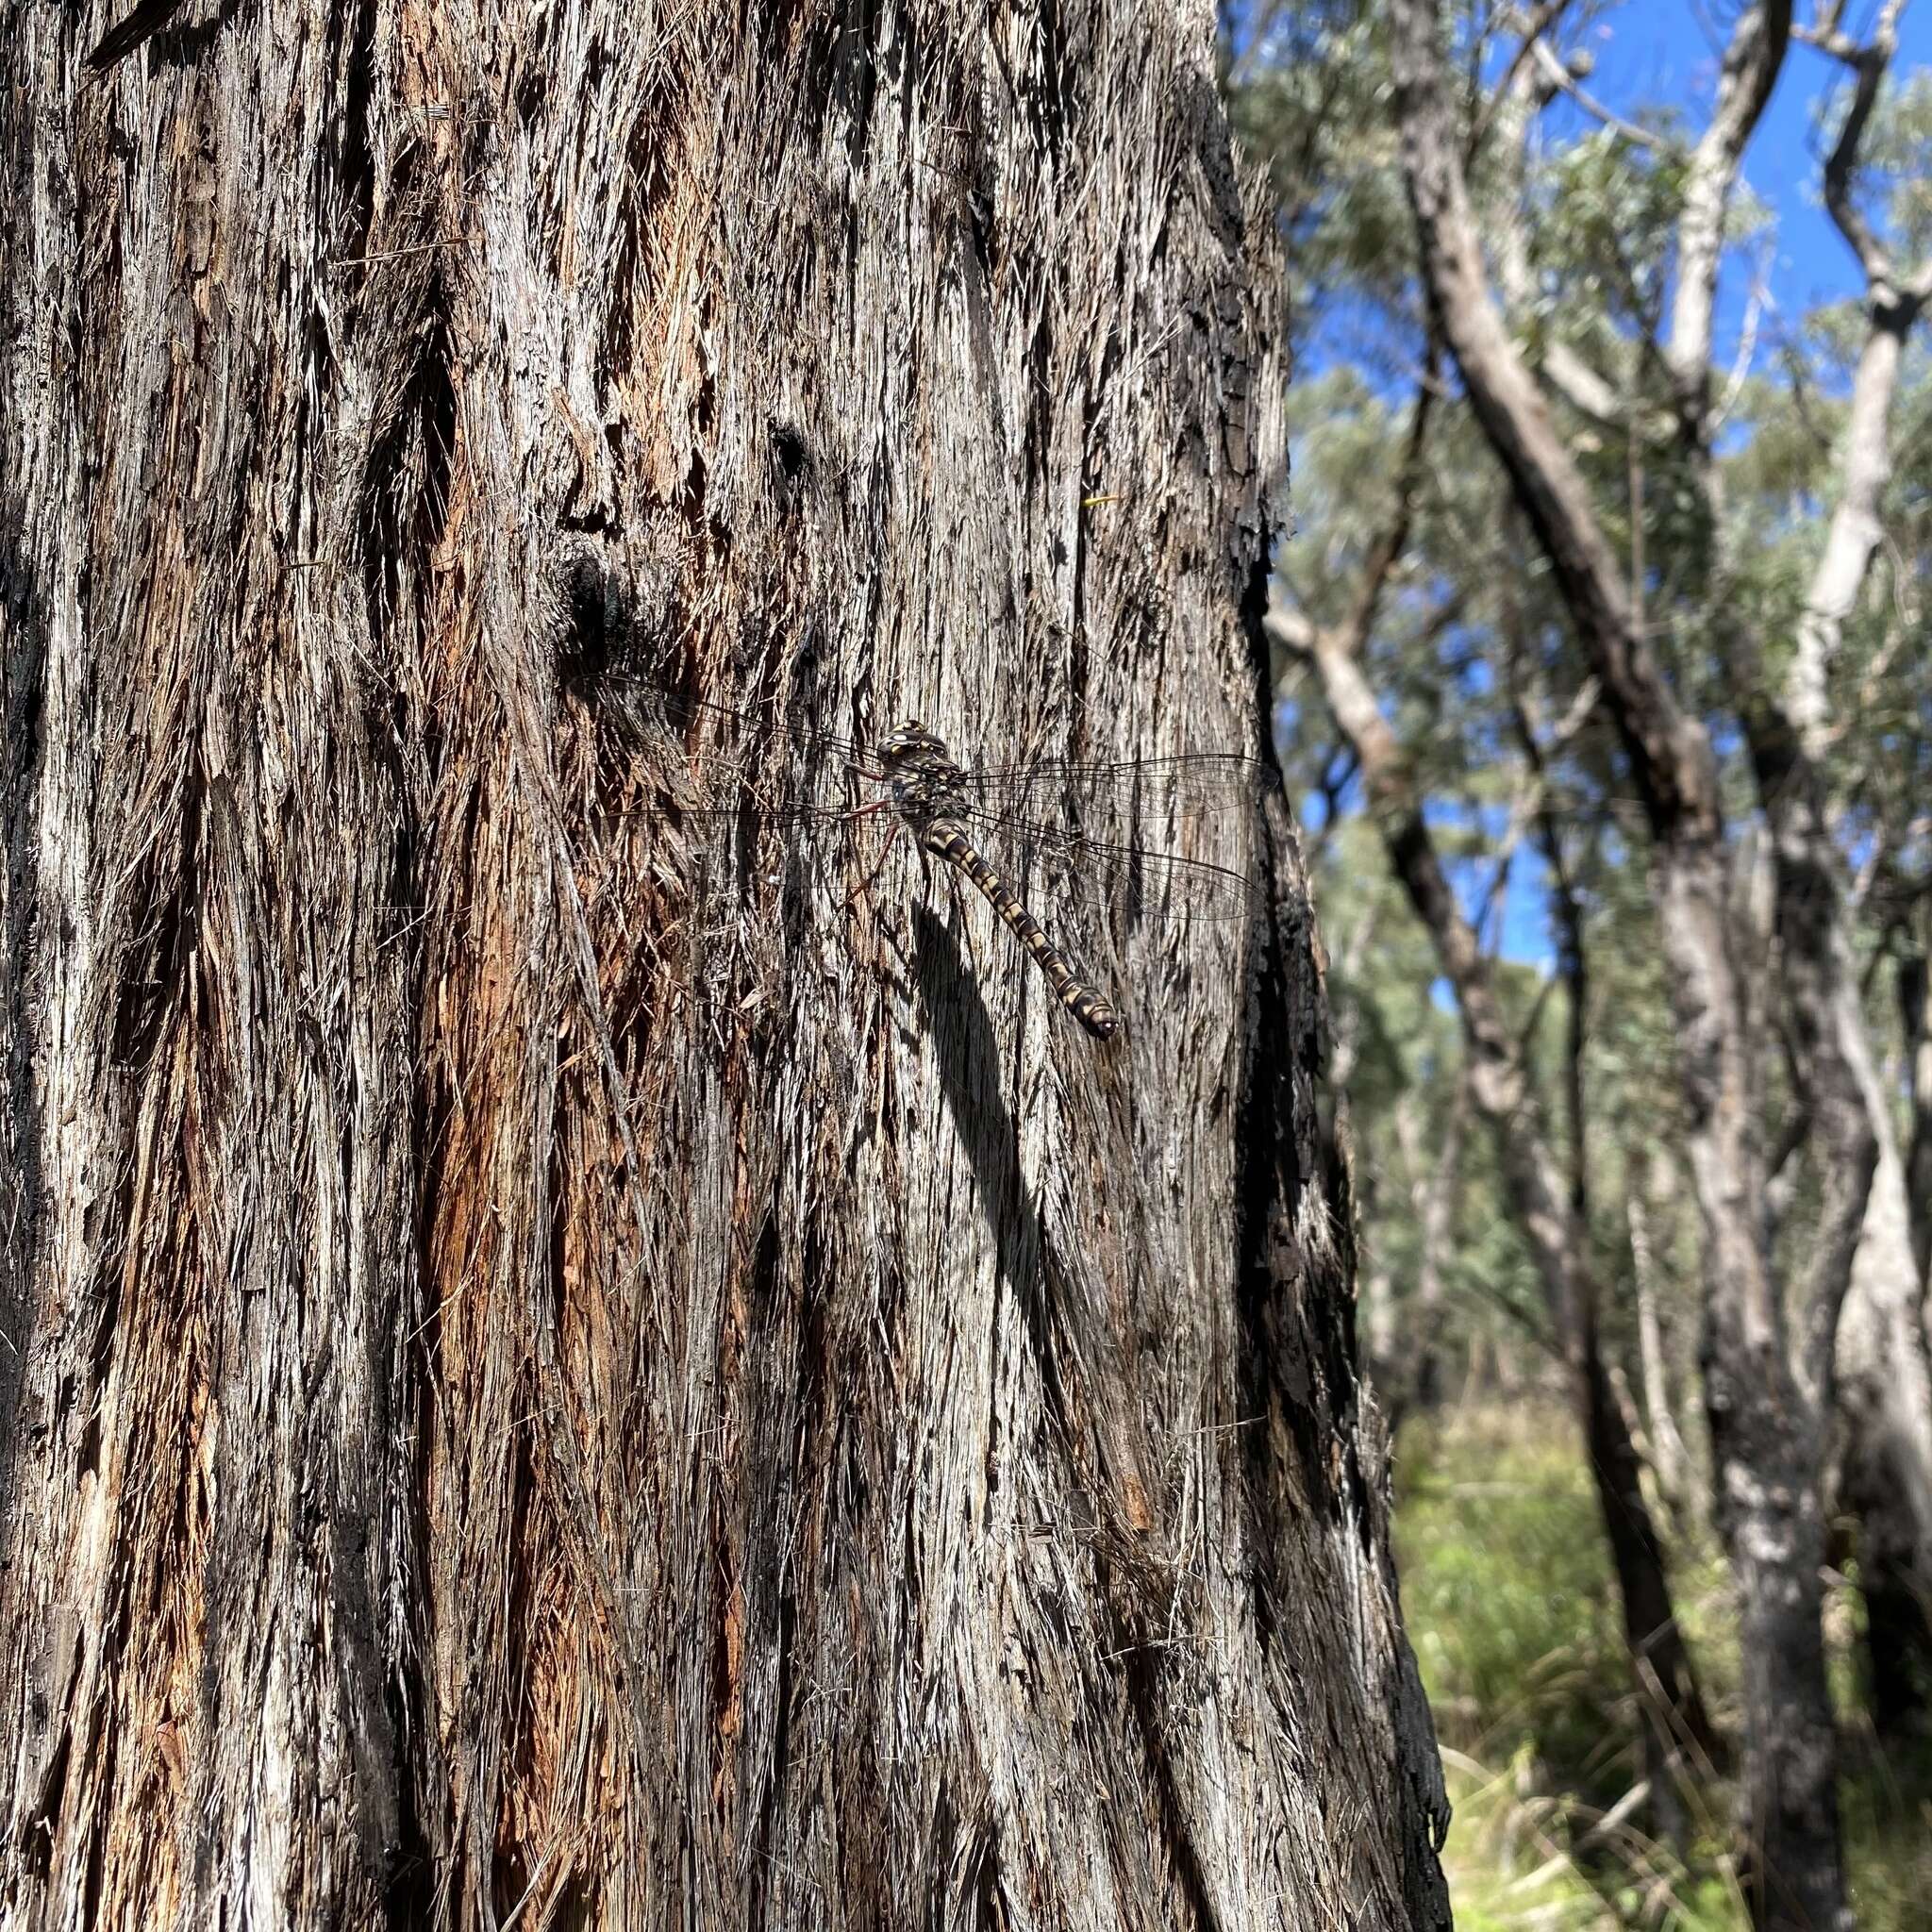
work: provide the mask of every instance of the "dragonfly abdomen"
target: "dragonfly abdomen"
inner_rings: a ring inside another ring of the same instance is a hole
[[[964,833],[956,825],[940,823],[929,825],[921,839],[925,848],[961,872],[984,895],[1038,962],[1062,1005],[1098,1040],[1109,1039],[1119,1027],[1119,1014],[1115,1008],[1078,976],[1002,876],[983,858]]]

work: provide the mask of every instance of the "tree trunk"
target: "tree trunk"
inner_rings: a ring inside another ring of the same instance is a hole
[[[1932,258],[1905,272],[1869,225],[1856,191],[1862,143],[1896,49],[1897,8],[1889,8],[1869,24],[1867,42],[1855,44],[1833,17],[1820,45],[1844,61],[1857,78],[1824,173],[1824,201],[1866,276],[1865,331],[1849,393],[1836,501],[1807,589],[1776,716],[1745,720],[1754,732],[1754,756],[1774,780],[1764,791],[1784,872],[1802,880],[1845,964],[1831,1033],[1859,1091],[1874,1169],[1836,1343],[1844,1500],[1859,1520],[1860,1574],[1867,1599],[1874,1720],[1883,1731],[1908,1727],[1921,1715],[1932,1650],[1924,1606],[1932,1600],[1932,1370],[1924,1325],[1924,1266],[1913,1257],[1905,1166],[1860,999],[1852,989],[1840,857],[1829,824],[1821,774],[1830,767],[1833,741],[1832,676],[1843,637],[1884,541],[1883,507],[1894,468],[1892,415],[1909,338],[1932,295]]]
[[[1932,1304],[1932,1024],[1927,1024],[1932,1006],[1927,997],[1927,954],[1915,940],[1898,966],[1897,991],[1904,1035],[1910,1123],[1905,1152],[1912,1248],[1918,1278]]]
[[[1903,1738],[1924,1728],[1932,1689],[1932,1394],[1923,1290],[1912,1254],[1904,1165],[1889,1112],[1889,1096],[1881,1090],[1867,1096],[1867,1110],[1878,1133],[1879,1156],[1837,1341],[1836,1376],[1841,1445],[1840,1502],[1856,1521],[1859,1589],[1866,1607],[1868,1702],[1880,1736]]]
[[[1650,1236],[1648,1196],[1661,1196],[1656,1178],[1631,1179],[1625,1194],[1626,1221],[1630,1241],[1637,1308],[1641,1369],[1654,1473],[1664,1506],[1671,1514],[1680,1519],[1691,1499],[1688,1453],[1673,1409],[1663,1334],[1657,1304],[1655,1257]],[[1660,1156],[1652,1155],[1651,1176],[1657,1175]]]
[[[1459,1080],[1443,1124],[1439,1144],[1431,1150],[1423,1144],[1423,1120],[1413,1096],[1406,1094],[1398,1104],[1394,1130],[1405,1159],[1418,1234],[1415,1280],[1399,1309],[1391,1304],[1386,1321],[1389,1332],[1371,1359],[1378,1363],[1377,1390],[1392,1441],[1410,1413],[1431,1414],[1441,1401],[1441,1330],[1443,1313],[1443,1263],[1449,1252],[1457,1191],[1463,1133],[1470,1108],[1469,1083]]]
[[[1659,923],[1690,1114],[1690,1157],[1703,1219],[1707,1285],[1703,1368],[1714,1476],[1716,1520],[1737,1581],[1745,1732],[1743,1876],[1755,1924],[1768,1932],[1839,1925],[1844,1899],[1836,1779],[1836,1730],[1823,1648],[1824,1524],[1822,1501],[1830,1342],[1839,1301],[1823,1310],[1815,1294],[1787,1307],[1767,1251],[1761,1205],[1767,1185],[1759,1087],[1747,1042],[1763,1024],[1739,961],[1747,949],[1733,927],[1729,869],[1721,851],[1689,835],[1659,855]],[[1870,1165],[1834,1178],[1836,1193],[1869,1185]],[[1793,1370],[1801,1319],[1810,1355],[1808,1381]],[[1840,1210],[1840,1238],[1856,1237],[1857,1220]]]
[[[777,719],[876,741],[911,710],[993,762],[1263,746],[1265,490],[1281,464],[1278,268],[1264,200],[1236,177],[1213,86],[1211,23],[1108,6],[1042,11],[518,8],[479,16],[269,0],[239,12],[139,5],[81,77],[73,11],[34,0],[6,38],[5,728],[10,1384],[0,1639],[11,1670],[0,1915],[9,1924],[1256,1926],[1334,1904],[1360,1926],[1445,1925],[1440,1774],[1388,1562],[1385,1447],[1357,1381],[1346,1199],[1317,1177],[1313,927],[1283,805],[1140,830],[1265,880],[1264,912],[1239,927],[1120,926],[1060,908],[1127,1026],[1103,1047],[1074,1025],[990,908],[849,832],[798,830],[770,807],[836,778]]]

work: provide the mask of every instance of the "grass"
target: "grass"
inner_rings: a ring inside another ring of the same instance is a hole
[[[1743,1932],[1748,1921],[1728,1860],[1730,1793],[1708,1791],[1692,1844],[1682,1858],[1641,1830],[1639,1741],[1609,1561],[1573,1426],[1557,1407],[1515,1404],[1421,1419],[1405,1428],[1397,1460],[1395,1536],[1406,1617],[1434,1713],[1456,1815],[1443,1857],[1460,1932],[1586,1932],[1640,1925],[1662,1932]],[[1845,1720],[1841,1797],[1852,1896],[1862,1932],[1925,1932],[1932,1924],[1932,1761],[1887,1762],[1853,1701],[1857,1593],[1848,1584],[1835,1591],[1826,1624]],[[1736,1735],[1737,1642],[1725,1568],[1713,1538],[1690,1534],[1674,1548],[1673,1583],[1680,1617],[1718,1721]]]

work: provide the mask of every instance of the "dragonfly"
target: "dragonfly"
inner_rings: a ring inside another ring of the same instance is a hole
[[[618,708],[625,740],[699,741],[691,771],[695,797],[610,814],[620,824],[669,813],[688,822],[736,820],[748,811],[814,838],[835,835],[875,814],[891,813],[894,829],[974,886],[1025,948],[1066,1012],[1098,1042],[1119,1033],[1123,1013],[1050,938],[1034,907],[1084,907],[1129,928],[1139,923],[1248,922],[1263,903],[1259,882],[1237,866],[1165,848],[1190,842],[1223,853],[1241,848],[1243,820],[1281,786],[1278,767],[1239,753],[1208,752],[1108,761],[1041,760],[976,766],[957,758],[947,741],[918,720],[908,720],[870,745],[806,725],[635,685]],[[852,803],[853,784],[884,785],[884,794]],[[790,754],[791,779],[771,777],[778,754]],[[996,869],[990,853],[1012,861],[1010,876]]]

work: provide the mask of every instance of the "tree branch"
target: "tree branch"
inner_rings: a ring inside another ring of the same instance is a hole
[[[1632,416],[1624,398],[1568,344],[1554,341],[1545,346],[1542,361],[1543,375],[1572,408],[1603,427],[1623,433],[1633,431]]]
[[[1771,94],[1783,60],[1790,30],[1791,0],[1770,0],[1740,12],[1726,49],[1712,119],[1690,157],[1677,234],[1677,278],[1666,359],[1672,371],[1680,413],[1695,444],[1705,442],[1709,398],[1712,321],[1726,208],[1737,179],[1743,151]]]
[[[1573,1210],[1581,1225],[1588,1225],[1589,1205],[1583,1068],[1588,1025],[1589,978],[1581,900],[1563,843],[1548,779],[1548,766],[1527,695],[1523,692],[1516,672],[1520,652],[1512,647],[1508,674],[1511,714],[1536,791],[1538,836],[1553,882],[1552,898],[1559,941],[1559,972],[1569,997],[1566,1034],[1565,1084],[1571,1141],[1571,1194]],[[1587,714],[1586,694],[1593,701],[1593,680],[1589,680],[1570,712],[1578,726]]]
[[[1656,152],[1671,152],[1672,144],[1665,137],[1620,116],[1582,88],[1571,68],[1544,43],[1538,42],[1534,51],[1539,71],[1557,90],[1569,96],[1578,107],[1632,144]]]
[[[1402,462],[1396,479],[1394,507],[1386,529],[1370,550],[1361,586],[1347,625],[1354,652],[1360,653],[1372,633],[1378,605],[1391,573],[1407,550],[1415,502],[1420,490],[1430,411],[1440,382],[1441,340],[1437,330],[1430,328]]]
[[[1391,0],[1397,95],[1407,178],[1432,308],[1458,364],[1473,406],[1548,557],[1629,758],[1635,781],[1654,828],[1668,836],[1690,820],[1713,841],[1720,823],[1713,765],[1702,728],[1681,713],[1635,623],[1621,568],[1596,517],[1588,486],[1555,428],[1545,398],[1519,354],[1489,291],[1481,249],[1449,120],[1433,0]]]
[[[1829,741],[1828,677],[1841,642],[1842,631],[1884,535],[1878,510],[1892,474],[1890,417],[1906,340],[1925,298],[1895,285],[1890,255],[1866,227],[1852,200],[1859,146],[1892,52],[1899,7],[1888,0],[1867,43],[1855,47],[1837,30],[1835,10],[1820,42],[1856,68],[1857,91],[1825,168],[1824,195],[1835,220],[1866,271],[1869,326],[1855,375],[1844,442],[1843,484],[1807,593],[1787,686],[1788,724],[1813,761],[1822,760]]]
[[[1522,25],[1523,38],[1508,64],[1473,125],[1465,145],[1465,162],[1478,155],[1491,127],[1506,107],[1526,61],[1540,50],[1541,40],[1569,5],[1571,0],[1541,0]]]

